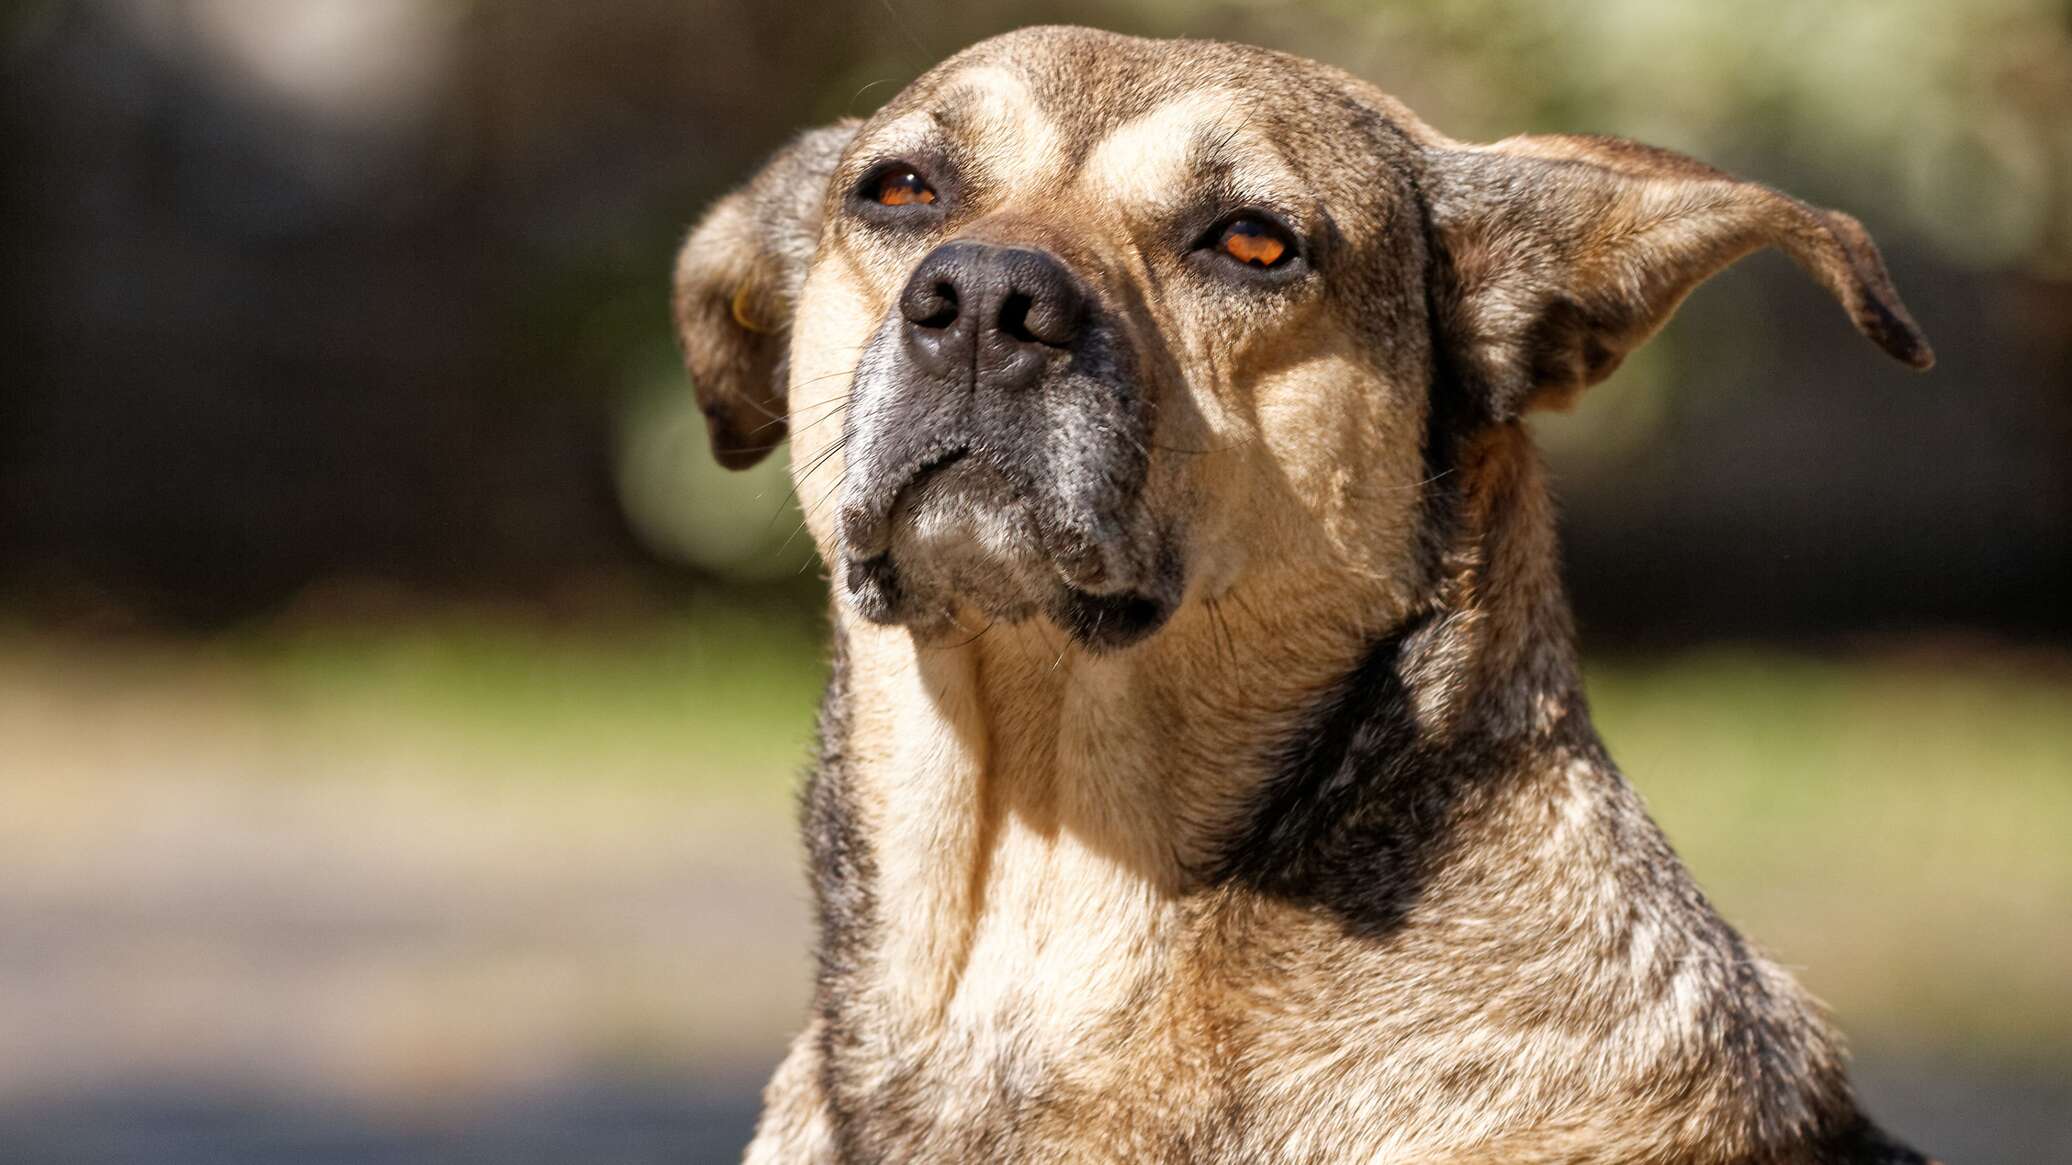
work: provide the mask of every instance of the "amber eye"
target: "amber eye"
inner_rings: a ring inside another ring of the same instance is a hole
[[[1291,248],[1284,234],[1277,226],[1259,218],[1243,217],[1232,221],[1224,227],[1217,241],[1218,248],[1231,258],[1255,268],[1271,268],[1283,261]]]
[[[937,197],[935,192],[920,175],[911,169],[896,167],[885,172],[875,181],[874,198],[879,204],[887,206],[902,206],[934,203]]]

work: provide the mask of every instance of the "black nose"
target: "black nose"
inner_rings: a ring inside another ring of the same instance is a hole
[[[907,346],[916,364],[930,375],[961,378],[969,368],[976,386],[998,388],[1031,387],[1053,355],[1069,348],[1079,333],[1087,302],[1078,282],[1060,260],[1044,250],[959,240],[936,248],[916,268],[900,297]]]

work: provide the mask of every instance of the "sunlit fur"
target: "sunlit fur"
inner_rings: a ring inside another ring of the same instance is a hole
[[[1674,156],[1604,139],[1540,138],[1476,148],[1447,140],[1364,82],[1260,49],[1039,28],[983,43],[925,75],[871,119],[802,138],[695,234],[678,273],[679,321],[722,456],[753,457],[741,420],[758,402],[783,401],[804,520],[831,565],[844,556],[836,515],[855,435],[883,419],[898,386],[869,367],[895,295],[924,253],[950,234],[1040,244],[1079,271],[1128,335],[1157,412],[1137,511],[1177,548],[1185,595],[1154,633],[1119,651],[1084,642],[1039,614],[1000,619],[948,593],[940,620],[885,626],[860,618],[835,577],[835,661],[803,822],[822,929],[813,1013],[774,1079],[749,1162],[809,1162],[1919,1162],[1860,1117],[1818,1007],[1712,912],[1594,736],[1580,689],[1547,489],[1518,415],[1572,397],[1653,331],[1694,283],[1757,245],[1782,245],[1839,296],[1862,331],[1911,364],[1928,358],[1859,226]],[[1243,286],[1191,265],[1175,221],[1201,200],[1207,181],[1222,199],[1276,207],[1314,244],[1313,272],[1282,284]],[[873,165],[950,149],[975,177],[943,235],[869,230],[843,207]],[[745,280],[787,327],[788,362],[773,388],[748,361],[702,358],[749,342],[720,310]]]

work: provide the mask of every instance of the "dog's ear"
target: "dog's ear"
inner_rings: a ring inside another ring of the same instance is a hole
[[[674,274],[674,316],[683,355],[708,426],[715,458],[731,470],[753,466],[786,436],[787,353],[792,312],[817,245],[829,177],[861,122],[847,120],[801,134],[771,157],[753,179],[715,204],[692,231],[679,252]]]
[[[1859,330],[1893,357],[1919,370],[1932,366],[1934,354],[1892,287],[1881,257],[1859,222],[1844,213],[1813,207],[1757,183],[1745,182],[1685,156],[1620,139],[1536,134],[1482,146],[1448,144],[1427,149],[1427,198],[1440,261],[1436,291],[1438,327],[1459,368],[1481,385],[1491,419],[1509,419],[1538,406],[1567,407],[1583,389],[1609,376],[1626,354],[1656,331],[1693,287],[1738,258],[1765,246],[1778,246],[1840,301]]]

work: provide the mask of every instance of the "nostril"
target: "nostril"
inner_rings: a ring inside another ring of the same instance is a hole
[[[934,329],[948,328],[959,316],[959,301],[956,286],[947,282],[938,282],[932,289],[923,311],[912,321],[919,326]]]
[[[1058,347],[1068,345],[1076,335],[1083,304],[1078,295],[1067,288],[1054,293],[1011,293],[1003,299],[996,326],[1001,333],[1019,343]]]
[[[1029,295],[1011,292],[1002,302],[998,320],[998,327],[1000,331],[1014,340],[1025,343],[1038,343],[1043,342],[1029,329],[1029,314],[1034,302]]]
[[[933,358],[953,360],[959,351],[968,357],[972,343],[999,343],[1022,349],[1065,349],[1075,341],[1087,310],[1086,293],[1057,258],[1041,250],[957,240],[939,247],[916,268],[897,301],[908,340],[927,347]]]
[[[911,326],[935,330],[947,329],[958,320],[960,309],[960,296],[956,280],[946,271],[928,271],[924,269],[913,277],[899,297],[899,311]]]

